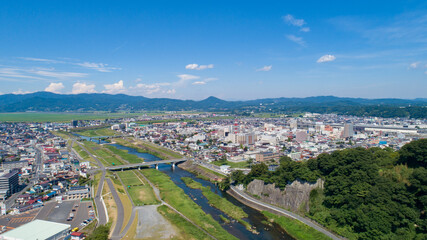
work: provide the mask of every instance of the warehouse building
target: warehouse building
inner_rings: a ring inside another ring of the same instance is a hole
[[[71,225],[41,220],[35,220],[12,230],[6,232],[0,235],[0,240],[56,240],[63,239],[69,236],[71,229]]]

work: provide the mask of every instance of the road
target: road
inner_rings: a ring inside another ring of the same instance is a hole
[[[89,156],[96,160],[102,172],[102,175],[99,182],[96,194],[95,195],[94,200],[96,205],[96,209],[98,214],[98,225],[103,225],[107,223],[108,219],[106,211],[105,205],[102,199],[102,190],[105,178],[106,170],[104,166],[97,157],[90,153],[83,145],[78,142],[74,140],[72,140],[76,143],[85,151],[89,154]]]
[[[195,161],[192,161],[199,165],[203,167],[208,168],[208,169],[218,173],[219,174],[226,176],[230,175],[228,174],[223,172],[218,169],[216,165],[214,165],[200,161],[193,160]]]
[[[229,187],[238,195],[244,199],[256,205],[262,206],[262,207],[273,210],[273,211],[278,212],[293,219],[297,220],[317,230],[318,231],[323,233],[329,237],[335,240],[342,240],[342,239],[331,232],[316,224],[308,219],[305,218],[289,211],[283,209],[263,202],[248,195],[236,187],[232,185]]]
[[[111,180],[112,179],[107,178],[107,183],[109,188],[117,207],[117,219],[116,224],[112,233],[112,238],[115,239],[120,239],[120,232],[123,225],[124,219],[124,208],[120,198]]]

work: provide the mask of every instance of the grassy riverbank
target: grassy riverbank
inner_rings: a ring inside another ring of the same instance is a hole
[[[135,138],[127,138],[125,139],[117,138],[113,140],[118,144],[132,148],[142,153],[149,153],[162,159],[174,159],[181,158],[183,157],[179,154],[173,151],[160,146],[156,145],[155,144],[143,141],[134,139]]]
[[[316,230],[297,220],[291,219],[283,216],[279,216],[266,211],[262,211],[263,214],[272,222],[274,222],[281,226],[286,232],[294,238],[298,240],[330,240],[331,238]]]
[[[236,220],[245,226],[248,230],[252,230],[251,225],[241,218],[247,218],[248,216],[243,210],[226,199],[221,197],[213,192],[211,191],[210,187],[205,187],[200,183],[188,177],[181,178],[186,185],[191,188],[196,189],[201,189],[202,193],[208,200],[209,204],[220,210],[232,218]]]
[[[135,171],[125,171],[123,172],[117,172],[117,176],[118,175],[122,181],[124,186],[127,190],[135,206],[152,205],[158,204],[160,203],[156,198],[152,189],[150,185],[144,181],[141,177],[136,175]]]
[[[159,188],[161,197],[164,201],[168,203],[194,222],[201,227],[211,234],[219,239],[237,239],[232,235],[222,228],[220,224],[213,219],[211,215],[205,213],[190,197],[185,194],[183,190],[176,185],[166,174],[161,172],[154,169],[145,169],[140,171],[153,183]]]
[[[90,141],[82,141],[82,142],[87,150],[97,157],[105,166],[122,165],[123,163],[120,159],[114,156],[114,154],[111,154],[111,152],[103,147],[103,146]]]
[[[211,239],[211,238],[192,224],[183,218],[177,213],[165,205],[164,205],[157,207],[157,211],[162,215],[170,222],[175,226],[176,226],[179,231],[180,236],[176,238],[178,239],[186,239],[184,240],[193,239],[198,240]]]
[[[90,137],[107,136],[112,136],[119,135],[119,133],[109,128],[103,127],[104,128],[99,128],[89,129],[81,131],[75,131],[79,134],[83,136]]]
[[[114,154],[129,162],[130,163],[139,163],[144,162],[144,159],[140,158],[133,154],[129,154],[127,150],[125,150],[119,149],[113,146],[109,145],[105,145],[105,149],[106,148],[112,152]]]
[[[84,161],[88,161],[93,164],[96,165],[98,165],[97,161],[91,157],[89,155],[86,151],[81,148],[83,147],[81,147],[76,143],[74,143],[72,147]]]

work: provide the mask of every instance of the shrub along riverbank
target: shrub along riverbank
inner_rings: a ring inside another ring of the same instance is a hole
[[[194,222],[196,224],[201,227],[214,236],[218,239],[238,239],[232,235],[222,228],[220,224],[214,220],[210,214],[206,214],[190,197],[186,195],[184,191],[173,182],[166,174],[161,172],[154,169],[144,169],[140,171],[154,184],[159,188],[161,197],[162,199]]]
[[[204,187],[201,183],[197,182],[192,179],[188,177],[181,178],[186,185],[191,188],[196,189],[201,189],[202,193],[208,200],[209,204],[220,210],[232,218],[236,220],[245,226],[248,230],[252,231],[252,226],[241,218],[247,218],[248,216],[242,209],[227,200],[227,199],[223,198],[211,191],[210,187]]]

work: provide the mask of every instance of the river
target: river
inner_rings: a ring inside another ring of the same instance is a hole
[[[222,191],[214,184],[208,181],[197,178],[194,174],[182,169],[178,167],[173,170],[169,164],[159,164],[158,169],[168,175],[175,184],[184,190],[184,191],[194,202],[200,206],[205,213],[209,214],[217,221],[221,224],[223,228],[231,234],[240,239],[254,239],[252,240],[263,239],[270,240],[275,239],[294,240],[281,227],[274,223],[271,225],[267,223],[268,219],[258,211],[243,204],[227,193]],[[186,186],[184,182],[180,179],[183,177],[189,177],[205,186],[209,186],[213,192],[220,196],[224,197],[235,205],[243,209],[248,214],[248,218],[243,219],[255,227],[258,234],[253,233],[247,230],[246,227],[238,222],[231,219],[224,213],[215,207],[209,205],[208,201],[199,189],[192,189]],[[109,144],[119,149],[127,150],[129,154],[133,154],[147,161],[152,161],[161,160],[160,158],[148,153],[141,153],[132,148],[131,148],[117,144]],[[91,140],[98,143],[107,143],[105,142],[74,134],[86,140]],[[220,217],[220,214],[231,221],[229,223],[225,223]]]
[[[173,170],[169,164],[159,164],[159,170],[167,174],[176,185],[183,189],[185,193],[201,207],[205,213],[209,214],[217,221],[221,224],[223,228],[236,237],[240,239],[284,239],[289,240],[293,239],[282,229],[278,225],[274,224],[271,226],[265,223],[268,221],[263,214],[258,211],[243,204],[227,193],[222,191],[214,184],[208,181],[197,178],[194,174],[182,169],[178,167]],[[194,189],[187,187],[181,179],[183,177],[189,177],[205,186],[209,186],[213,192],[223,197],[224,197],[235,205],[243,209],[248,214],[248,218],[242,219],[254,226],[259,234],[255,234],[245,228],[242,224],[227,217],[227,215],[218,209],[209,205],[208,201],[199,189]],[[116,144],[111,144],[111,145],[123,150],[127,150],[129,153],[145,159],[145,161],[151,161],[160,160],[160,158],[148,153],[141,153],[132,148]],[[226,223],[219,217],[221,215],[231,220],[230,223]]]

